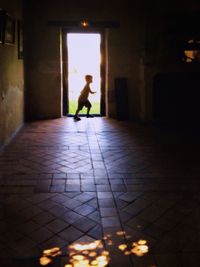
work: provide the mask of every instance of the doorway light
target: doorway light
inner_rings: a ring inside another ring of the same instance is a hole
[[[85,85],[85,75],[88,74],[93,76],[93,81],[91,85],[91,89],[97,93],[89,96],[92,106],[91,112],[95,114],[100,114],[100,85],[101,81],[100,74],[100,61],[101,57],[100,52],[100,43],[101,37],[99,33],[68,33],[67,36],[68,58],[68,91],[69,109],[69,113],[72,114],[74,113],[74,104],[76,107],[78,97],[81,91]],[[85,112],[83,108],[83,114]]]

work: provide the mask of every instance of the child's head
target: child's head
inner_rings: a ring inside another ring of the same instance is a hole
[[[86,82],[92,82],[93,76],[88,74],[89,75],[85,75],[85,78]]]

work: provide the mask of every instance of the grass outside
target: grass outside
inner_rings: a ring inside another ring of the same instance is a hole
[[[92,105],[90,112],[90,114],[100,114],[100,103],[96,102],[91,103]],[[68,113],[73,115],[74,114],[75,114],[77,107],[77,102],[75,101],[69,101],[69,111]],[[86,106],[85,108],[84,106],[83,109],[78,113],[81,114],[86,114],[87,110]]]

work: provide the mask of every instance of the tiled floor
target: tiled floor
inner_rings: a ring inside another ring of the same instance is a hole
[[[56,257],[51,253],[47,255],[46,260],[53,260],[49,266],[70,267],[105,266],[105,261],[99,265],[98,261],[109,260],[109,266],[144,267],[200,267],[200,156],[200,136],[179,130],[167,129],[111,120],[104,118],[83,119],[76,123],[72,117],[52,120],[36,122],[27,124],[11,143],[0,153],[0,266],[27,266],[40,266],[39,261],[44,249],[59,247],[62,254]],[[72,244],[78,243],[91,246],[80,251],[72,253]],[[137,256],[137,248],[143,251],[143,256]],[[148,246],[148,253],[144,252]],[[94,240],[100,240],[98,244]]]

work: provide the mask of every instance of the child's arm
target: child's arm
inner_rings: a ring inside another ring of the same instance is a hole
[[[95,94],[96,92],[91,90],[91,88],[89,92],[92,94]]]

